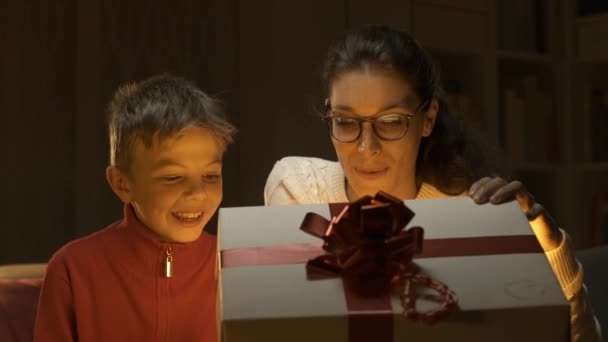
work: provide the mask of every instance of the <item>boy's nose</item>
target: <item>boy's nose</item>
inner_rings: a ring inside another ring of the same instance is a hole
[[[357,148],[360,153],[369,153],[373,154],[376,153],[380,150],[381,146],[380,142],[374,131],[372,126],[370,122],[366,122],[362,124],[361,130],[361,135],[357,143]]]
[[[203,198],[207,196],[205,185],[206,184],[202,181],[197,181],[199,182],[192,182],[190,185],[186,194],[189,197],[201,197]]]

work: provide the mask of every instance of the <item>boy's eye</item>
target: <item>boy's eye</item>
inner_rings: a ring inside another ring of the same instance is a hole
[[[170,183],[174,183],[178,182],[183,178],[180,176],[168,176],[166,177],[162,177],[161,179],[165,182]]]
[[[213,183],[218,182],[221,178],[221,174],[208,174],[203,176],[203,178],[206,183]]]

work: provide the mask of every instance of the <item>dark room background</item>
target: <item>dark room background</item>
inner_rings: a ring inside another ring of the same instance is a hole
[[[108,188],[104,174],[108,159],[105,107],[117,85],[167,71],[193,80],[206,91],[224,100],[231,119],[239,129],[237,141],[226,154],[224,206],[263,205],[263,184],[275,161],[290,154],[335,159],[326,128],[313,109],[321,100],[319,74],[326,47],[345,29],[370,24],[386,24],[411,31],[439,62],[451,104],[463,113],[469,123],[478,127],[490,143],[497,145],[511,175],[522,180],[571,235],[578,249],[605,242],[608,207],[608,17],[597,2],[566,0],[288,0],[182,0],[167,2],[100,0],[8,1],[0,2],[0,75],[2,214],[0,226],[0,264],[44,261],[65,242],[100,229],[121,216],[121,204]]]

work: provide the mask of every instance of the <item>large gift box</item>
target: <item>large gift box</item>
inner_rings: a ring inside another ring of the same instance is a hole
[[[404,201],[405,205],[415,214],[406,227],[421,226],[425,232],[421,251],[412,261],[419,273],[447,286],[456,297],[458,307],[434,322],[404,318],[403,298],[394,292],[387,292],[385,301],[376,297],[364,298],[350,290],[345,277],[311,277],[306,266],[307,261],[323,254],[322,240],[299,229],[307,214],[330,219],[339,215],[345,204],[226,208],[219,211],[219,275],[218,320],[222,342],[255,341],[492,341],[569,341],[569,306],[554,274],[533,233],[527,220],[516,202],[499,205],[478,205],[468,198],[440,199]],[[415,305],[418,312],[434,311],[440,304],[428,289],[421,288],[416,293]]]

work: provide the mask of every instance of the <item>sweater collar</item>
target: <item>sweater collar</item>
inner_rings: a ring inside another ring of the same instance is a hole
[[[415,200],[424,199],[443,198],[451,196],[444,193],[439,190],[431,184],[426,182],[423,182],[418,190]],[[333,194],[335,194],[335,199],[332,199],[336,202],[349,202],[349,200],[346,191],[346,179],[342,169],[340,167],[340,172],[339,177],[336,177],[336,181],[332,184],[333,189]]]
[[[171,253],[174,265],[174,277],[190,274],[197,271],[211,258],[215,258],[216,242],[216,237],[203,231],[197,239],[193,241],[185,243],[165,241],[144,225],[137,217],[131,204],[125,204],[123,208],[124,217],[123,221],[119,224],[118,228],[124,235],[126,243],[125,248],[123,252],[125,260],[130,260],[145,273],[164,276],[168,250]]]

